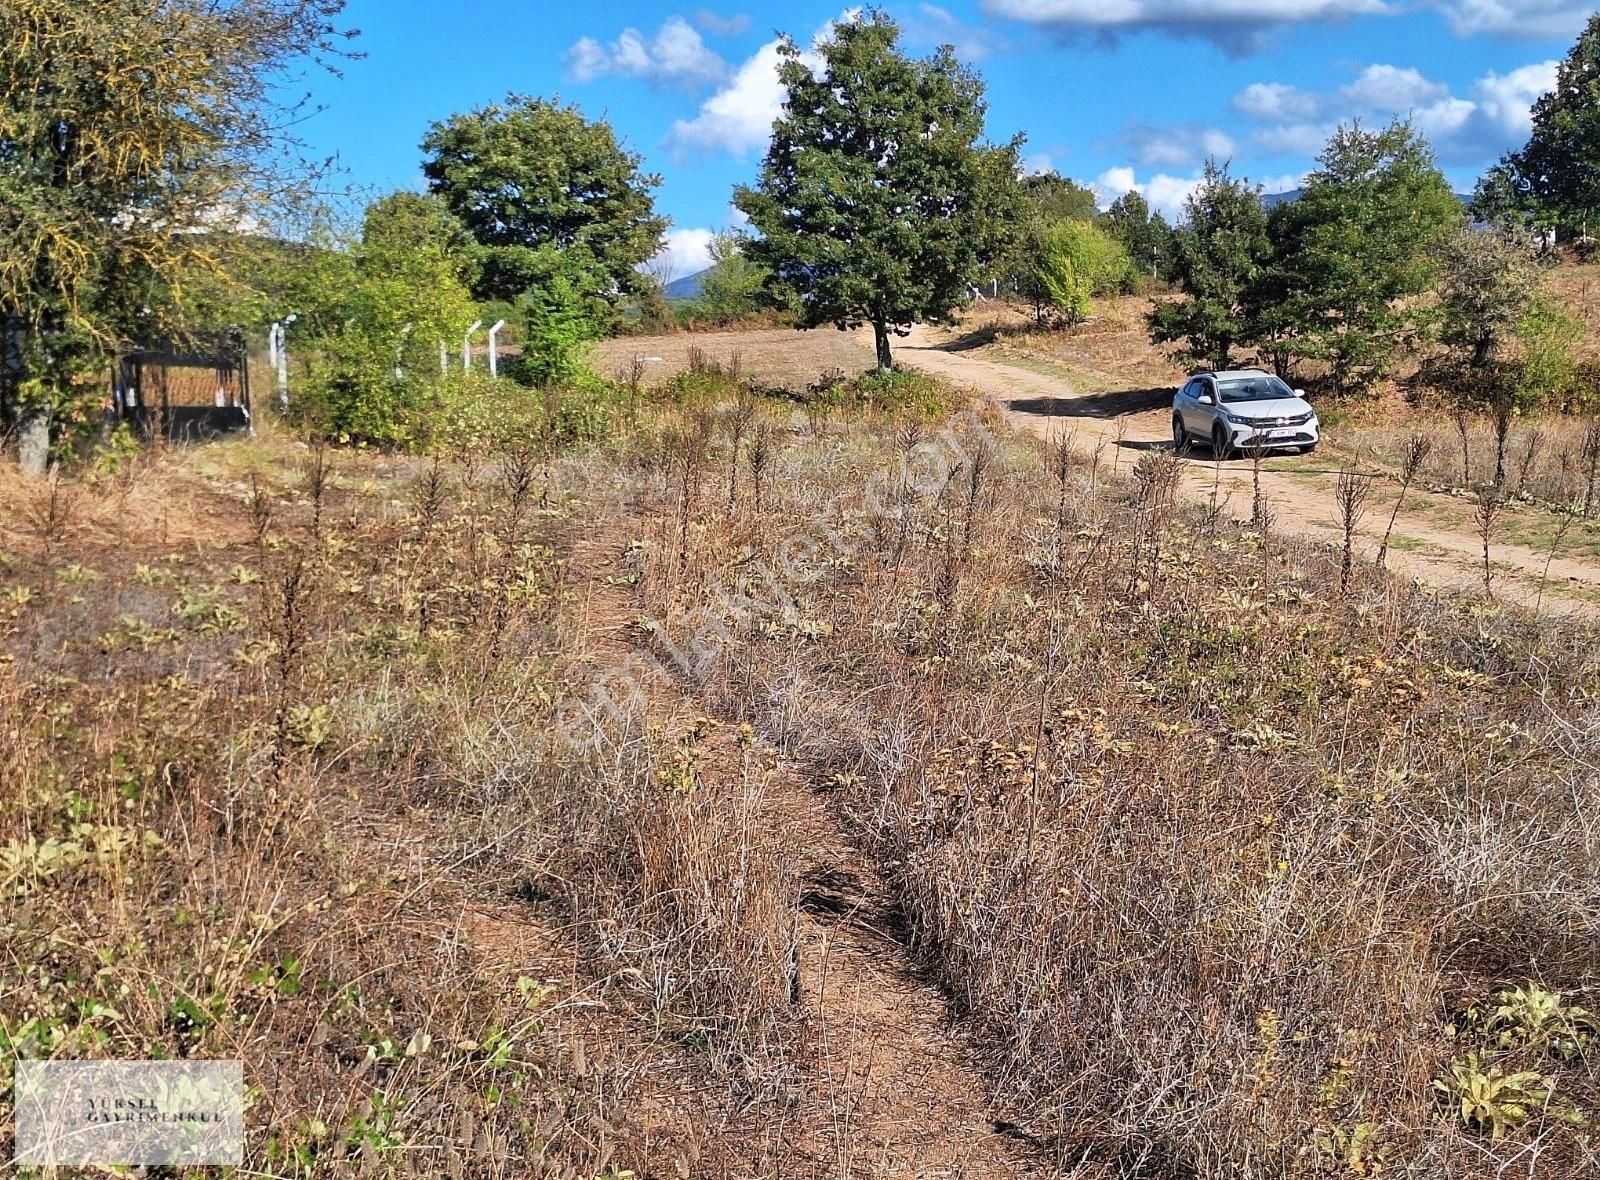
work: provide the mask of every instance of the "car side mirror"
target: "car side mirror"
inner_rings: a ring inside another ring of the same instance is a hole
[[[1297,398],[1305,399],[1306,395],[1305,390],[1297,388],[1292,391]]]
[[[1215,405],[1215,398],[1209,393],[1203,393],[1198,396],[1197,401],[1203,405]]]

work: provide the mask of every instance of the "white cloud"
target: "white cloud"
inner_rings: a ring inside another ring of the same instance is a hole
[[[1198,125],[1181,124],[1168,127],[1158,128],[1139,125],[1125,131],[1122,136],[1132,150],[1136,164],[1153,168],[1188,168],[1210,157],[1226,159],[1233,155],[1236,146],[1232,138],[1217,129]]]
[[[1108,169],[1089,186],[1095,190],[1104,206],[1131,191],[1140,193],[1155,210],[1172,221],[1181,215],[1185,202],[1201,181],[1200,176],[1182,177],[1159,173],[1140,183],[1132,167],[1121,166]]]
[[[1575,3],[1570,0],[1442,0],[1439,6],[1457,33],[1464,36],[1478,34],[1509,35],[1542,38],[1563,38],[1573,36],[1581,29],[1594,7],[1591,2]]]
[[[714,36],[730,37],[740,35],[749,30],[752,22],[749,14],[739,13],[725,17],[710,9],[703,8],[694,13],[693,21],[701,30]]]
[[[1315,117],[1320,104],[1316,96],[1290,85],[1279,83],[1253,83],[1238,93],[1232,101],[1233,110],[1245,116],[1264,121],[1280,121]]]
[[[700,272],[711,265],[710,247],[717,233],[709,228],[690,228],[672,229],[667,233],[663,247],[647,266],[648,271],[658,277],[665,283]]]
[[[695,149],[705,151],[722,150],[739,155],[764,145],[782,108],[785,92],[777,74],[780,61],[779,42],[773,41],[764,45],[736,71],[728,84],[705,101],[694,118],[676,121],[668,138],[669,146],[680,152]]]
[[[1428,80],[1416,68],[1404,68],[1383,64],[1375,64],[1367,67],[1356,80],[1344,87],[1339,94],[1348,102],[1364,109],[1405,110],[1443,98],[1448,94],[1448,86]]]
[[[627,28],[609,45],[604,45],[592,38],[584,37],[568,49],[565,60],[568,75],[576,81],[586,83],[605,76],[641,77],[655,82],[702,83],[719,81],[726,75],[727,67],[722,58],[705,44],[699,32],[680,16],[669,16],[649,41],[637,28]]]
[[[1184,176],[1159,173],[1140,183],[1134,168],[1123,166],[1108,169],[1091,185],[1105,206],[1129,191],[1136,191],[1143,195],[1151,207],[1174,223],[1182,219],[1187,201],[1203,182],[1203,173]],[[1268,194],[1290,191],[1302,186],[1304,175],[1298,172],[1265,178],[1247,178],[1251,184],[1260,184]]]
[[[1462,134],[1471,124],[1479,109],[1477,104],[1468,100],[1447,96],[1438,101],[1411,111],[1411,118],[1418,129],[1432,143],[1448,146],[1453,138]]]
[[[1252,137],[1254,144],[1269,154],[1278,155],[1314,157],[1321,153],[1327,142],[1337,128],[1337,122],[1311,122],[1307,121],[1281,124],[1261,128]]]
[[[1478,107],[1485,117],[1510,134],[1523,137],[1531,131],[1531,108],[1538,99],[1556,88],[1559,64],[1555,59],[1518,68],[1505,75],[1490,73],[1474,84]]]
[[[1395,10],[1389,0],[984,0],[983,7],[989,14],[1059,31],[1112,33],[1150,29],[1207,38],[1235,51],[1257,47],[1264,32],[1295,22],[1336,20],[1356,15],[1385,14]]]
[[[1020,163],[1023,176],[1043,175],[1054,171],[1054,164],[1051,154],[1044,152],[1037,152],[1024,156]]]
[[[1090,185],[1106,203],[1139,188],[1134,168],[1121,166],[1111,168],[1102,173],[1098,179]]]
[[[1581,29],[1594,4],[1572,0],[1358,0],[983,0],[983,7],[989,14],[1065,33],[1086,32],[1108,34],[1152,28],[1174,34],[1207,38],[1234,52],[1259,48],[1268,32],[1290,24],[1396,14],[1418,7],[1436,8],[1458,35],[1524,36],[1533,38],[1570,37]]]
[[[1275,83],[1251,85],[1234,97],[1233,108],[1260,124],[1251,139],[1260,150],[1281,155],[1317,156],[1339,123],[1360,117],[1370,123],[1397,117],[1412,119],[1445,164],[1480,164],[1517,145],[1529,133],[1531,105],[1555,85],[1558,62],[1548,61],[1522,67],[1505,74],[1489,73],[1473,83],[1469,97],[1453,95],[1448,86],[1429,79],[1416,70],[1380,64],[1368,67],[1352,82],[1333,93],[1316,94]]]
[[[704,101],[694,118],[677,120],[668,136],[667,145],[678,154],[721,150],[738,155],[766,146],[771,134],[772,126],[781,113],[786,93],[778,75],[781,42],[777,38],[763,45],[735,71],[728,83]],[[812,40],[813,46],[829,37],[837,22],[855,19],[857,10],[849,10],[817,31]],[[800,59],[813,69],[821,69],[821,61],[814,53],[803,51]]]

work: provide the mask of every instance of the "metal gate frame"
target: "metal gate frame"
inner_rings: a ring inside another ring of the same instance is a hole
[[[187,345],[125,350],[119,355],[111,375],[114,415],[148,438],[159,430],[168,440],[183,441],[252,429],[248,352],[243,333],[229,332],[212,339],[209,350],[202,341]],[[216,378],[216,392],[212,404],[172,404],[168,370],[210,371]]]

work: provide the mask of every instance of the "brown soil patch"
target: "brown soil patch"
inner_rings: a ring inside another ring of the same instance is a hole
[[[822,328],[806,331],[782,328],[708,333],[681,333],[665,336],[624,337],[603,341],[597,348],[596,367],[605,375],[626,369],[635,356],[645,362],[645,382],[652,384],[689,367],[690,350],[699,349],[709,360],[727,366],[737,357],[741,371],[763,385],[800,391],[830,369],[838,369],[852,375],[873,365],[872,347],[857,334]]]

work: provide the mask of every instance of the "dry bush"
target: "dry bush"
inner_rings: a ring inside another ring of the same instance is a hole
[[[706,1071],[734,1056],[775,1069],[782,1061],[794,904],[784,864],[720,787],[679,796],[641,778],[609,777],[551,739],[563,677],[576,672],[583,644],[563,557],[577,531],[565,510],[535,504],[537,459],[526,454],[430,465],[247,445],[162,457],[156,489],[183,529],[89,513],[77,529],[4,534],[0,596],[0,885],[10,906],[0,934],[0,1040],[11,1057],[240,1057],[260,1098],[250,1118],[247,1164],[271,1175],[447,1174],[591,1177],[656,1158],[683,1175],[713,1164],[733,1098],[693,1097]],[[757,798],[760,774],[726,785],[726,793]],[[663,1056],[662,1029],[681,1034]]]
[[[1015,439],[984,439],[983,509],[967,522],[976,440],[874,424],[847,433],[792,438],[760,517],[702,514],[691,532],[701,598],[685,601],[658,557],[647,560],[639,586],[684,652],[698,626],[709,654],[684,668],[709,705],[806,760],[897,886],[912,943],[990,1047],[1002,1090],[1064,1161],[1101,1175],[1312,1176],[1382,1168],[1472,1178],[1505,1166],[1536,1176],[1573,1177],[1598,1161],[1568,1117],[1594,1118],[1594,1059],[1505,1058],[1459,1013],[1499,989],[1533,980],[1580,1001],[1600,980],[1600,871],[1594,858],[1600,785],[1591,749],[1599,674],[1592,631],[1467,609],[1352,577],[1353,611],[1339,606],[1342,552],[1216,527],[1169,504],[1164,473],[1148,464],[1091,499],[1098,473],[1083,459],[1042,457]],[[1511,1116],[1496,1140],[1486,1116],[1461,1117],[1457,1085],[1504,1069],[1549,1081],[1556,1098]],[[636,518],[645,554],[675,553],[661,513]],[[912,481],[906,454],[921,447],[941,460]]]
[[[1592,630],[1419,595],[1363,569],[1338,596],[1342,553],[1220,523],[1175,504],[1171,458],[1146,455],[1125,479],[1063,441],[1047,455],[982,410],[931,422],[871,410],[813,433],[768,419],[719,433],[711,397],[660,409],[605,451],[411,464],[342,454],[311,482],[286,455],[188,493],[187,505],[233,504],[137,532],[94,515],[54,540],[16,527],[0,575],[0,704],[16,722],[0,732],[0,866],[14,908],[0,935],[0,1030],[20,1053],[242,1055],[265,1093],[248,1159],[276,1175],[418,1166],[425,1173],[593,1175],[634,1166],[685,1176],[762,1174],[738,1148],[741,1122],[803,1100],[813,1045],[796,1013],[796,836],[773,805],[774,748],[802,767],[894,889],[906,939],[982,1044],[1001,1096],[1064,1169],[1081,1176],[1306,1177],[1381,1171],[1442,1178],[1592,1175],[1597,1062],[1589,1018],[1600,981],[1600,647]],[[163,458],[136,495],[181,488],[181,459]],[[740,495],[736,464],[748,445],[751,495]]]

